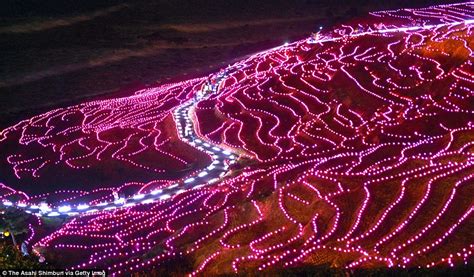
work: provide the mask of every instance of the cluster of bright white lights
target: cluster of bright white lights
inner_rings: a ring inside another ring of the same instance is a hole
[[[105,210],[110,210],[125,207],[130,207],[140,203],[145,204],[149,204],[156,201],[169,199],[173,195],[181,193],[185,190],[191,189],[197,186],[201,186],[214,183],[228,171],[229,165],[237,159],[237,156],[226,150],[216,146],[211,145],[197,138],[194,129],[192,121],[189,116],[190,110],[196,102],[217,93],[217,89],[198,92],[199,97],[192,98],[178,107],[173,113],[179,136],[181,140],[200,150],[205,152],[213,158],[212,164],[201,171],[186,179],[181,183],[176,183],[158,190],[153,190],[146,194],[140,193],[133,195],[127,199],[123,198],[119,198],[109,202],[103,201],[94,205],[82,204],[78,204],[77,206],[63,205],[55,207],[51,207],[44,202],[40,205],[32,204],[27,205],[23,202],[13,203],[7,200],[2,201],[4,206],[15,206],[26,211],[26,212],[41,216],[55,217],[63,215],[71,216],[75,216],[81,213],[87,213]],[[226,76],[222,73],[215,75],[216,83],[215,89]]]

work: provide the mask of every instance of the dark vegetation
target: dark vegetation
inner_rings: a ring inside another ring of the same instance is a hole
[[[58,265],[54,265],[49,263],[40,263],[37,256],[32,253],[31,249],[28,250],[29,255],[25,256],[21,253],[20,248],[23,242],[28,238],[29,232],[28,225],[36,220],[33,216],[15,208],[0,209],[0,232],[2,233],[2,239],[0,239],[0,269],[4,270],[7,269],[25,269],[51,269],[58,268]],[[64,223],[64,219],[58,218],[48,218],[41,220],[43,221],[42,228],[38,229],[37,232],[44,233],[50,233]],[[7,236],[3,236],[5,234],[9,234]]]
[[[37,258],[33,256],[23,256],[21,252],[15,247],[11,244],[3,242],[0,242],[0,269],[4,270],[13,269],[17,270],[20,269],[27,270],[44,269],[42,270],[49,269],[53,269],[54,267],[50,265],[46,264],[39,263]]]

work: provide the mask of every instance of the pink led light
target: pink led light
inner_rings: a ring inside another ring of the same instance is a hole
[[[472,2],[419,9],[376,12],[363,23],[337,26],[323,35],[324,40],[309,43],[305,40],[259,53],[228,68],[226,76],[218,85],[218,90],[189,104],[206,83],[205,78],[143,90],[130,97],[92,102],[49,112],[24,121],[1,132],[0,143],[18,143],[18,148],[2,155],[18,178],[41,178],[48,168],[83,171],[111,160],[157,175],[151,182],[131,182],[90,190],[65,189],[39,195],[28,195],[5,184],[0,187],[2,201],[18,197],[27,205],[38,203],[42,197],[57,199],[52,208],[74,203],[93,206],[93,212],[80,214],[54,233],[42,237],[35,233],[35,224],[30,224],[28,244],[63,253],[71,268],[105,267],[113,274],[120,275],[152,268],[177,257],[191,256],[198,259],[191,275],[213,273],[218,264],[223,273],[237,272],[249,266],[262,270],[272,267],[290,267],[337,255],[343,266],[351,268],[378,264],[389,267],[433,267],[439,265],[454,266],[472,261],[472,191],[474,168],[473,52],[469,45],[472,37],[474,11]],[[202,156],[204,166],[189,171],[178,178],[191,187],[177,187],[178,194],[166,194],[166,189],[179,183],[165,174],[182,169],[195,161],[169,144],[174,142]],[[113,202],[113,191],[132,189],[137,202],[119,209],[99,210],[96,204]],[[211,184],[199,184],[199,178],[208,178],[200,169],[225,165],[237,171]],[[224,149],[250,160],[242,169],[226,160],[210,165]],[[146,163],[141,157],[148,152],[169,162]],[[454,51],[445,45],[455,45],[459,61],[447,66]],[[147,194],[155,195],[165,201],[144,202]],[[81,258],[72,254],[81,249]]]

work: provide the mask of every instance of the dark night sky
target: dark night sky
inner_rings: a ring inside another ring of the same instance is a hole
[[[1,0],[0,8],[0,130],[21,120],[52,109],[93,99],[128,95],[135,89],[148,85],[199,76],[232,62],[246,55],[278,45],[285,41],[301,38],[309,34],[318,24],[329,25],[343,21],[355,16],[362,16],[369,11],[407,7],[420,7],[438,3],[447,3],[456,1],[410,1],[373,0],[369,1],[317,0],[166,0],[151,1],[146,0]]]

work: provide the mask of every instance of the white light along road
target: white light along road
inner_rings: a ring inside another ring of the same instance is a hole
[[[365,35],[376,34],[390,33],[401,32],[414,31],[445,27],[458,25],[463,24],[467,25],[474,23],[474,19],[468,19],[470,20],[458,21],[454,22],[437,24],[433,25],[414,26],[408,27],[403,27],[391,28],[375,30],[364,32],[348,34],[349,35],[339,37],[331,38],[324,38],[316,40],[309,38],[306,43],[314,44],[332,41],[342,40],[349,37],[356,37]],[[283,46],[289,46],[287,44]]]
[[[194,130],[192,119],[189,114],[192,107],[199,101],[217,93],[219,85],[226,77],[225,73],[221,72],[215,76],[216,83],[213,89],[199,92],[195,98],[192,98],[179,106],[174,110],[173,115],[177,128],[180,139],[193,147],[205,152],[212,158],[212,163],[200,171],[192,175],[187,177],[184,181],[178,182],[167,187],[152,191],[146,194],[136,194],[128,198],[118,198],[111,202],[103,202],[94,205],[82,204],[74,206],[64,204],[58,207],[50,207],[44,203],[37,205],[34,204],[28,205],[24,203],[14,203],[8,200],[4,200],[0,204],[4,206],[14,207],[25,210],[26,212],[42,216],[54,217],[61,216],[73,216],[85,213],[91,213],[106,210],[111,210],[124,207],[131,207],[138,204],[147,204],[168,199],[187,190],[195,188],[200,188],[215,183],[227,173],[228,169],[228,164],[232,164],[237,159],[238,155],[231,152],[209,142],[204,141],[198,137]]]

